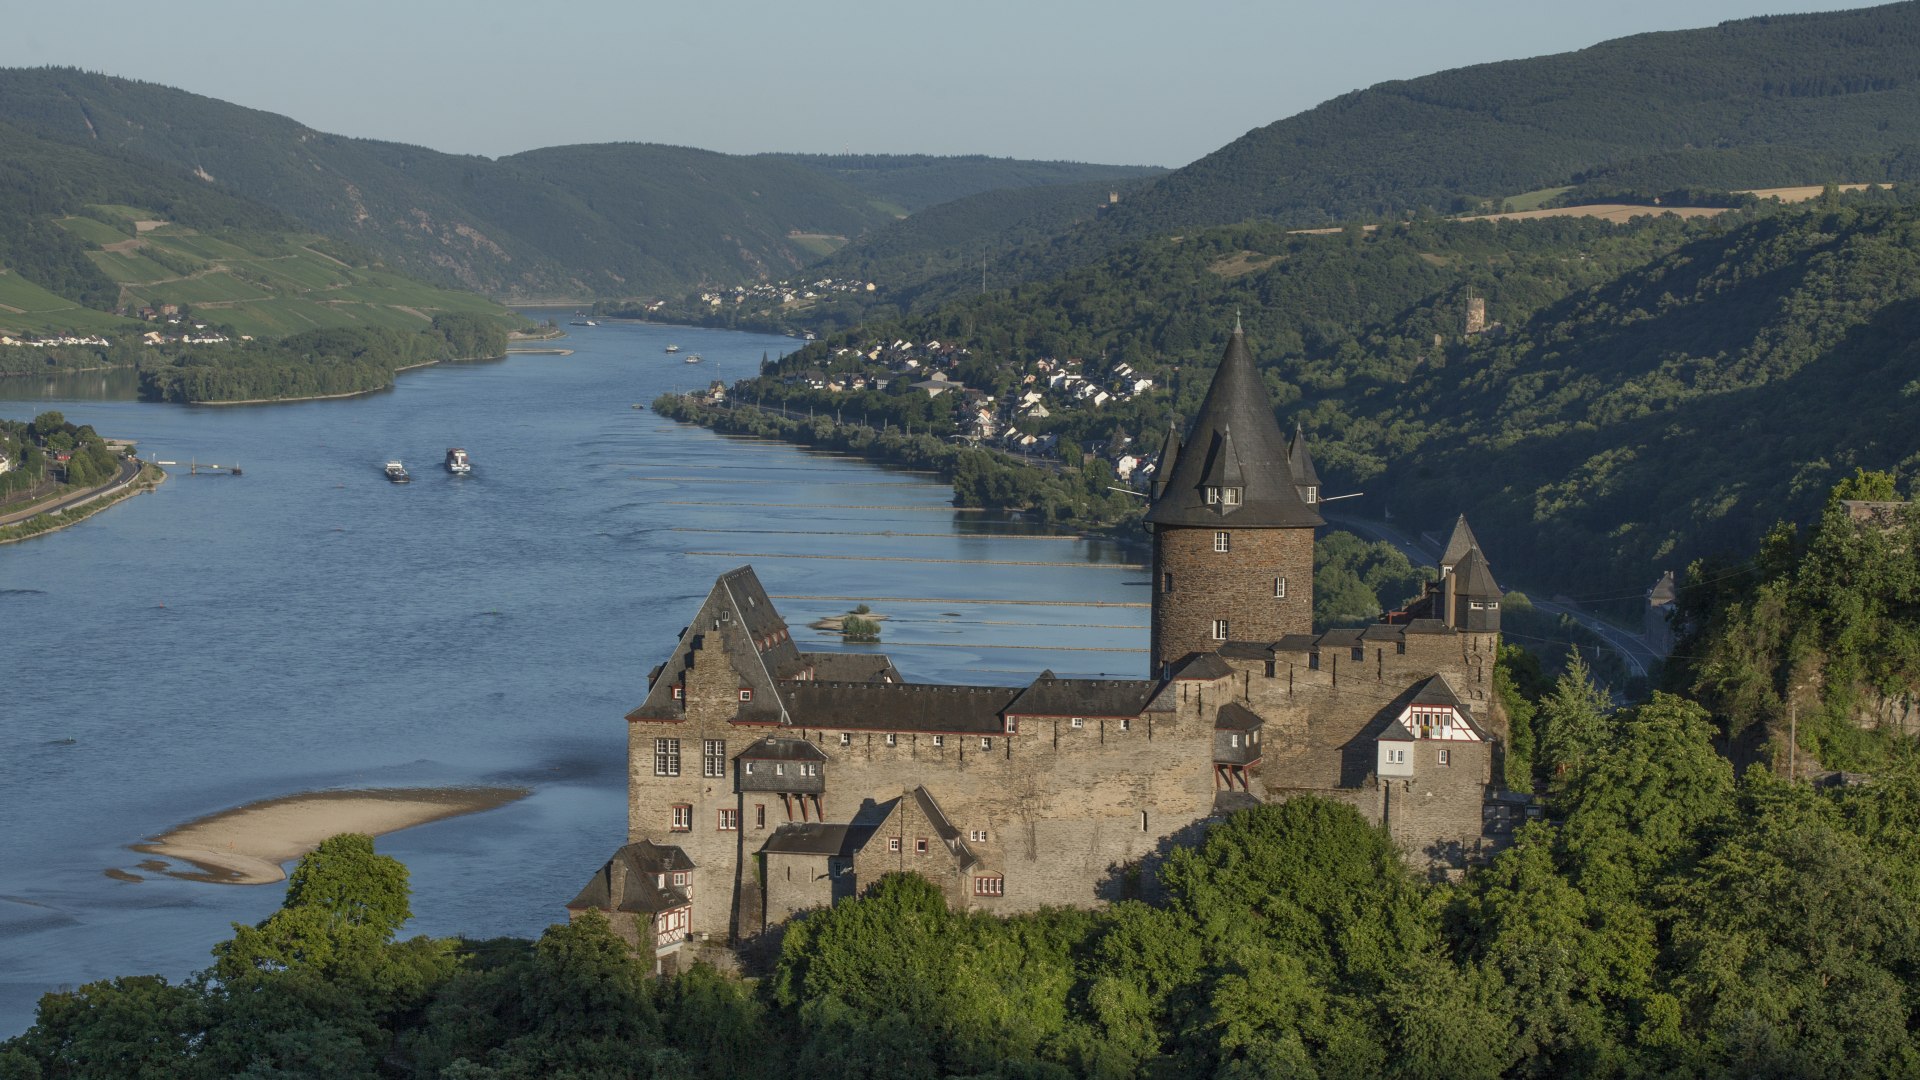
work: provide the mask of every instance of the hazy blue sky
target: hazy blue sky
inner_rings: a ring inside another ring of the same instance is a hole
[[[291,116],[316,129],[494,156],[551,144],[623,140],[672,143],[725,151],[926,152],[1180,165],[1259,127],[1353,88],[1467,64],[1577,49],[1609,38],[1768,13],[1860,7],[1858,0],[1489,0],[1472,4],[1409,0],[1110,2],[981,0],[941,4],[870,0],[501,3],[392,0],[101,2],[15,0],[0,31],[0,66],[70,65],[158,82]]]

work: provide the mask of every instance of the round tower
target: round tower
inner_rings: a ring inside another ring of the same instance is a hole
[[[1201,408],[1183,441],[1170,431],[1155,475],[1146,523],[1153,540],[1153,564],[1150,675],[1157,676],[1191,653],[1216,651],[1229,640],[1270,645],[1285,635],[1312,633],[1314,529],[1324,522],[1317,512],[1319,481],[1299,431],[1289,443],[1276,421],[1270,400],[1237,323]]]

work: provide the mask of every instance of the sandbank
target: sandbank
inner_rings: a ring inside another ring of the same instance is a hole
[[[426,823],[495,808],[528,796],[530,790],[511,786],[317,791],[268,799],[209,815],[132,846],[133,850],[189,863],[195,870],[163,870],[169,875],[193,880],[235,884],[269,884],[286,879],[282,865],[299,858],[333,835],[351,832],[377,836]]]

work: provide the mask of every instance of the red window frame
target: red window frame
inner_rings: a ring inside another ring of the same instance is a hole
[[[737,831],[739,827],[738,812],[735,808],[720,808],[717,812],[717,828],[722,831]]]

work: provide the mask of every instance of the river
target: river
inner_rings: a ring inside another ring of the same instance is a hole
[[[52,408],[109,436],[136,439],[145,458],[242,465],[244,476],[171,469],[169,482],[60,533],[0,548],[0,623],[10,630],[0,676],[0,1038],[26,1028],[41,992],[112,976],[155,972],[177,979],[208,965],[210,946],[279,905],[281,887],[204,884],[148,873],[127,845],[204,814],[266,797],[322,788],[518,783],[534,794],[505,808],[391,834],[378,845],[412,868],[414,933],[537,936],[624,837],[624,716],[718,572],[752,562],[778,603],[803,648],[840,647],[805,624],[869,597],[926,598],[940,603],[884,602],[886,649],[911,679],[1015,685],[1046,667],[1060,674],[1142,674],[1147,610],[1148,597],[1137,549],[1052,535],[998,514],[956,512],[938,478],[671,423],[640,407],[661,392],[744,377],[797,343],[787,338],[633,323],[571,328],[570,356],[526,355],[404,372],[392,391],[351,399],[216,409],[135,402],[126,372],[0,381],[0,415],[22,420]],[[455,444],[472,453],[475,473],[451,477],[438,461]],[[387,484],[379,468],[397,456],[415,476],[411,485]]]

